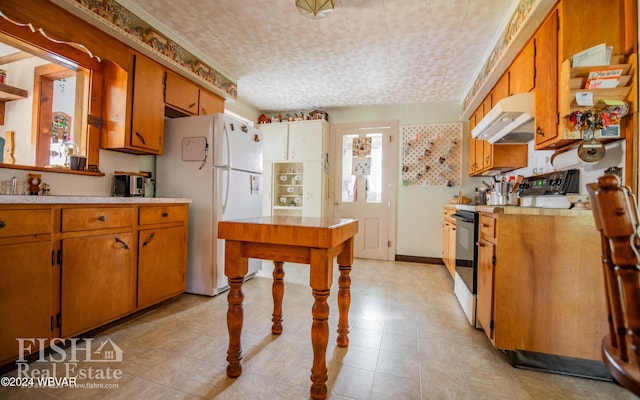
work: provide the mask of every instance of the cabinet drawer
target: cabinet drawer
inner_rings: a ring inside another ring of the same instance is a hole
[[[0,210],[0,238],[9,237],[30,235],[43,234],[48,234],[52,232],[52,211],[49,209],[38,209],[34,210]]]
[[[481,213],[480,218],[480,238],[490,241],[495,243],[497,235],[496,224],[496,218],[487,214]]]
[[[186,220],[187,216],[187,207],[180,205],[175,205],[173,206],[170,205],[166,206],[148,206],[140,207],[139,212],[139,224],[144,225],[160,223],[179,222]]]
[[[116,208],[71,208],[62,210],[62,232],[123,227],[128,227],[133,225],[133,207],[118,207]]]

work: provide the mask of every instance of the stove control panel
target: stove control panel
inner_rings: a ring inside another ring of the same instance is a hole
[[[569,193],[579,193],[579,170],[573,168],[572,170],[562,171],[532,176],[524,178],[518,189],[518,197],[529,196],[552,195],[565,195]]]

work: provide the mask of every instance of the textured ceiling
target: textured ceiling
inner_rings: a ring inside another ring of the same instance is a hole
[[[336,8],[328,18],[313,20],[300,16],[292,0],[117,0],[125,7],[232,79],[238,81],[238,99],[264,111],[299,110],[345,106],[425,103],[462,100],[512,13],[514,0],[336,0]]]

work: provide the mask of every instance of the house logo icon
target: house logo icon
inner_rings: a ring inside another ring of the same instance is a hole
[[[94,351],[90,361],[99,362],[122,362],[123,358],[123,350],[114,342],[109,338],[101,342],[98,348]]]

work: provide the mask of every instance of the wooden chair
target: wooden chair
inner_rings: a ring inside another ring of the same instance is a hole
[[[628,187],[620,186],[617,177],[613,175],[606,175],[599,178],[597,182],[588,184],[587,188],[596,225],[601,234],[602,255],[607,301],[607,310],[609,326],[609,334],[604,337],[602,343],[603,361],[610,374],[619,384],[636,395],[640,397],[640,271],[639,267],[640,255],[638,251],[640,247],[637,234],[638,224],[638,215],[635,197]]]

